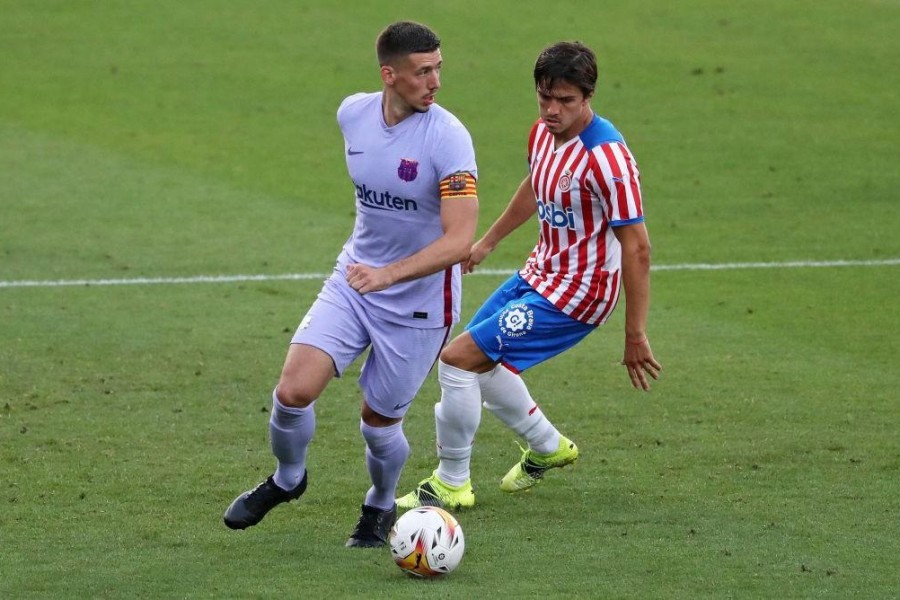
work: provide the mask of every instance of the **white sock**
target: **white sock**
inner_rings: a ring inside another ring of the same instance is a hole
[[[470,479],[470,462],[475,433],[480,423],[481,413],[481,398],[477,374],[454,367],[439,360],[438,371],[438,380],[442,390],[441,401],[435,405],[435,418],[437,442],[437,454],[440,460],[437,471],[438,476],[443,482],[456,486],[461,485]]]
[[[403,467],[408,457],[410,448],[402,428],[402,421],[386,427],[373,427],[360,420],[360,430],[366,442],[366,463],[373,485],[367,492],[365,504],[384,510],[390,510],[394,505],[398,482]]]
[[[314,406],[314,402],[305,408],[288,407],[282,404],[277,397],[277,393],[273,391],[273,406],[269,423],[270,439],[272,451],[277,460],[277,466],[273,478],[276,485],[285,490],[291,490],[298,485],[305,473],[306,468],[305,464],[308,446],[314,434],[316,425]]]
[[[522,378],[503,366],[499,364],[494,370],[478,376],[484,407],[519,435],[525,439],[531,449],[540,454],[547,454],[557,451],[561,434],[544,415],[531,396]]]

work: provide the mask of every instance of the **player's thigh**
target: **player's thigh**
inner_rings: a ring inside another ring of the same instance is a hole
[[[493,293],[486,299],[475,313],[466,327],[466,330],[478,323],[486,319],[494,318],[499,310],[509,302],[514,299],[519,297],[531,289],[528,285],[518,274],[514,274],[495,289]]]
[[[293,399],[301,406],[317,398],[335,375],[340,377],[348,365],[361,355],[370,343],[370,337],[364,322],[358,311],[358,306],[347,300],[327,282],[318,297],[302,320],[291,341],[279,384],[279,398],[289,400]]]
[[[569,349],[595,330],[594,326],[582,323],[564,314],[539,294],[531,290],[521,296],[510,301],[487,318],[482,319],[479,323],[471,324],[467,330],[475,344],[492,360],[506,365],[519,372],[545,361]]]
[[[370,352],[363,366],[360,381],[366,404],[379,415],[390,418],[400,418],[405,414],[435,362],[449,334],[449,328],[429,329],[418,329],[387,323],[380,323],[373,334]]]

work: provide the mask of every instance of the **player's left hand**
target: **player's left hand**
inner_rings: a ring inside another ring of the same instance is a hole
[[[346,279],[348,283],[353,289],[361,294],[380,291],[387,288],[394,283],[386,269],[382,268],[377,268],[362,264],[352,264],[347,267]]]
[[[472,245],[469,256],[461,262],[463,274],[471,273],[475,271],[475,267],[481,263],[494,249],[494,246],[489,244],[482,238]]]
[[[662,366],[654,357],[648,339],[645,337],[638,343],[626,340],[623,360],[621,364],[625,366],[634,387],[649,392],[650,386],[648,375],[655,380],[659,379]]]

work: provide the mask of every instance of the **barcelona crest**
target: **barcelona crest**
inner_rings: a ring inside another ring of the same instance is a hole
[[[451,192],[458,192],[462,191],[466,189],[467,181],[467,173],[460,172],[462,173],[455,173],[450,176],[448,187]]]
[[[404,181],[410,182],[416,179],[418,172],[418,161],[410,159],[401,159],[400,165],[397,170],[399,178]]]

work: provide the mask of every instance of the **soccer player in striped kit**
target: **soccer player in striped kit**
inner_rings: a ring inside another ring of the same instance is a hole
[[[344,138],[347,168],[355,190],[356,222],[333,271],[293,336],[274,396],[269,428],[272,451],[277,461],[275,472],[255,488],[239,495],[224,513],[225,525],[236,530],[256,525],[276,505],[297,499],[307,488],[306,454],[316,428],[315,403],[330,381],[368,349],[359,382],[362,392],[360,431],[366,443],[365,460],[372,484],[363,500],[360,517],[345,545],[364,548],[384,546],[397,513],[395,502],[399,477],[410,450],[401,425],[403,418],[460,315],[461,263],[469,254],[477,222],[476,163],[471,136],[457,118],[435,103],[442,65],[439,38],[425,25],[406,21],[391,24],[379,35],[376,45],[383,91],[351,95],[342,102],[336,115]]]
[[[537,215],[540,238],[523,267],[488,298],[463,332],[443,349],[439,362],[440,402],[435,405],[438,468],[413,491],[397,500],[401,509],[431,504],[452,509],[475,505],[469,470],[472,446],[483,406],[529,443],[520,461],[502,478],[500,488],[507,492],[525,491],[541,481],[547,470],[571,464],[578,458],[578,447],[555,428],[530,395],[519,373],[569,349],[609,318],[624,287],[626,306],[623,363],[635,388],[649,390],[649,378],[658,379],[661,366],[652,353],[646,330],[650,293],[650,242],[645,224],[637,165],[621,134],[606,120],[595,114],[591,106],[597,75],[596,57],[588,47],[576,42],[561,42],[544,49],[536,61],[534,75],[540,118],[532,127],[528,140],[529,175],[521,182],[504,212],[472,248],[463,272],[473,271],[507,235]]]

